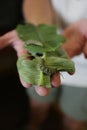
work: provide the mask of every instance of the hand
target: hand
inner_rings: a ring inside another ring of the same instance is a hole
[[[87,57],[87,20],[83,20],[79,21],[70,26],[66,29],[65,30],[63,33],[63,34],[66,38],[66,42],[63,46],[64,50],[68,53],[69,57],[72,57],[81,54],[79,53],[84,53],[84,56]]]
[[[6,34],[0,37],[0,49],[4,49],[3,48],[9,45],[13,46],[13,47],[16,51],[17,52],[17,56],[20,57],[23,55],[27,53],[25,49],[24,51],[23,45],[23,41],[20,40],[15,30],[14,30],[10,32],[9,32]],[[50,89],[45,88],[44,86],[42,87],[36,86],[35,89],[38,94],[42,96],[43,96],[47,95],[50,90]],[[52,86],[56,87],[59,86],[60,82],[60,77],[58,73],[57,73],[51,77],[51,82]],[[23,78],[22,80],[20,76],[20,80],[23,86],[27,88],[31,87],[31,84],[28,84],[23,81]]]

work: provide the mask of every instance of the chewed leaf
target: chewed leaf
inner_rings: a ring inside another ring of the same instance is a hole
[[[18,71],[21,78],[27,83],[40,86],[45,86],[46,84],[46,87],[50,88],[51,87],[50,82],[50,77],[48,75],[44,75],[40,68],[40,59],[39,58],[31,60],[27,59],[27,55],[24,56],[18,59],[17,64]]]
[[[28,46],[24,45],[26,46],[24,46],[26,50],[30,52],[31,54],[35,56],[37,52],[38,53],[43,53],[44,52],[44,48],[43,48],[40,46],[34,45],[32,44]]]
[[[23,78],[23,80],[27,83],[33,83],[34,85],[38,83],[40,78],[40,73],[39,60],[34,59],[32,60],[27,59],[27,55],[24,56],[18,59],[17,64],[18,71],[21,78]],[[34,76],[37,75],[37,78]]]
[[[53,25],[50,26],[50,25],[41,24],[37,26],[36,26],[32,24],[26,24],[24,25],[18,25],[18,27],[16,28],[18,35],[20,38],[25,44],[24,43],[24,47],[29,53],[29,55],[25,55],[19,58],[18,57],[17,63],[17,67],[20,77],[27,83],[38,86],[43,86],[49,88],[51,88],[50,77],[51,75],[56,73],[57,72],[65,71],[71,73],[73,73],[75,70],[74,62],[69,59],[68,58],[67,53],[62,49],[62,45],[65,41],[65,38],[57,33],[57,27]],[[30,55],[30,61],[28,58]]]
[[[65,58],[55,57],[47,57],[45,62],[45,66],[48,68],[52,69],[56,69],[58,71],[65,71],[70,73],[74,73],[75,71],[75,69],[74,62],[70,60]]]

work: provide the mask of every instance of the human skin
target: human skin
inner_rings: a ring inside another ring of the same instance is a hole
[[[76,22],[67,28],[65,30],[63,33],[63,34],[66,38],[66,42],[63,46],[64,50],[68,53],[69,57],[71,58],[82,53],[84,54],[85,58],[87,58],[87,20],[83,19],[85,20],[81,20]]]

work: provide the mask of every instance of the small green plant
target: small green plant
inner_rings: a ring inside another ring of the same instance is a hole
[[[57,30],[56,26],[52,25],[51,26],[43,24],[36,26],[32,24],[27,24],[25,25],[19,25],[16,30],[17,30],[19,36],[22,41],[23,39],[24,44],[24,48],[29,52],[28,54],[23,56],[18,59],[17,64],[18,71],[21,78],[27,83],[40,86],[46,86],[47,88],[51,88],[50,80],[50,76],[55,73],[58,72],[65,71],[71,73],[72,73],[75,71],[74,62],[67,58],[67,55],[61,47],[64,42],[65,42],[65,38],[61,35],[59,35],[57,34]]]

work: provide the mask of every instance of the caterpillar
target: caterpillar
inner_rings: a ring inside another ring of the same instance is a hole
[[[43,44],[40,42],[36,40],[27,40],[26,42],[26,46],[27,45],[31,44],[41,46],[43,47]]]
[[[50,75],[55,73],[58,72],[57,68],[51,68],[46,66],[44,60],[42,59],[41,61],[40,68],[43,73],[47,75],[49,74]]]

